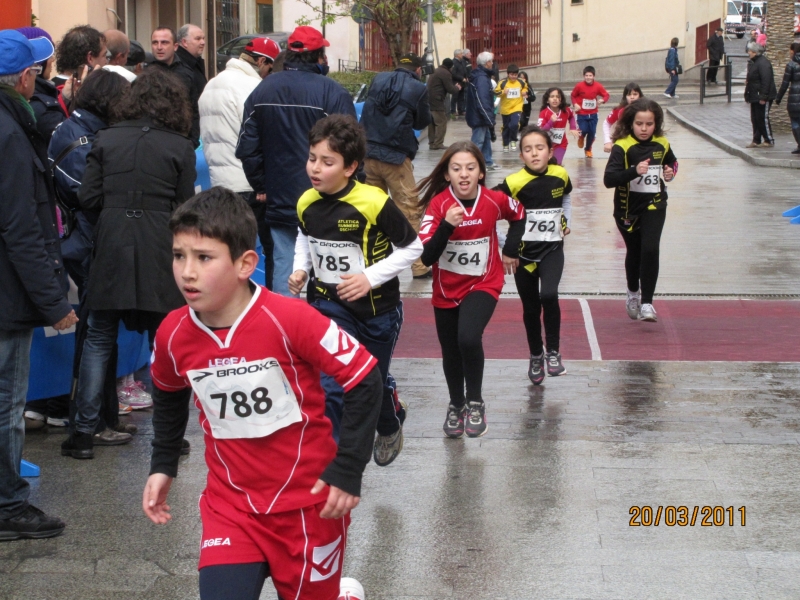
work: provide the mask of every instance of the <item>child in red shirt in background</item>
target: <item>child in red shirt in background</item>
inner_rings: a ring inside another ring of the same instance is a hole
[[[610,96],[601,83],[595,81],[595,69],[591,66],[586,66],[583,71],[584,80],[576,85],[571,94],[571,100],[577,115],[577,124],[581,132],[578,142],[578,148],[585,148],[585,157],[592,158],[592,146],[595,138],[598,119],[598,110],[599,106],[609,101]]]
[[[612,110],[603,123],[604,141],[604,152],[610,153],[613,146],[612,133],[614,127],[621,116],[626,106],[643,96],[642,92],[638,84],[631,82],[624,87],[622,98],[619,105]]]
[[[556,160],[558,165],[562,164],[568,145],[566,134],[567,125],[569,125],[569,131],[577,138],[579,137],[574,113],[567,103],[564,93],[560,88],[552,87],[547,90],[543,97],[542,109],[539,115],[538,126],[548,133],[553,143],[553,156]]]
[[[424,248],[421,258],[424,265],[432,266],[433,278],[432,300],[438,337],[442,348],[443,368],[449,391],[450,401],[443,429],[448,438],[479,437],[486,433],[485,405],[482,395],[484,364],[482,336],[495,308],[504,283],[504,273],[513,274],[519,261],[507,254],[516,256],[523,232],[525,213],[520,204],[505,193],[489,190],[482,185],[486,174],[486,165],[482,153],[474,143],[465,141],[451,144],[429,176],[421,181],[417,190],[421,197],[420,205],[426,210],[419,232]],[[499,219],[519,223],[514,236],[510,230],[501,256],[496,228]]]

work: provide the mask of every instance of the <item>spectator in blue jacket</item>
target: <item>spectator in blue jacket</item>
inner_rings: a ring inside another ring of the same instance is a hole
[[[492,154],[491,137],[495,123],[494,102],[494,87],[492,83],[493,54],[489,52],[481,52],[477,58],[477,66],[470,72],[466,96],[466,120],[468,125],[472,130],[471,141],[480,148],[486,161],[487,169],[497,170],[502,167],[493,162]]]
[[[367,133],[367,150],[364,165],[366,183],[380,188],[391,196],[394,202],[418,233],[423,214],[417,194],[412,162],[418,150],[418,142],[414,130],[422,130],[432,122],[427,86],[420,81],[423,60],[414,53],[408,53],[401,57],[399,65],[394,71],[379,73],[372,82],[362,113],[361,122]],[[422,279],[432,276],[431,269],[418,260],[411,266],[412,276],[416,279]]]
[[[319,60],[325,57],[325,47],[330,45],[315,28],[300,25],[290,36],[283,70],[263,79],[245,102],[243,121],[235,156],[241,160],[245,174],[259,201],[267,202],[266,217],[274,245],[273,254],[273,291],[285,296],[291,296],[288,285],[293,266],[295,242],[299,223],[296,206],[298,198],[311,187],[306,171],[309,150],[308,133],[317,121],[331,114],[344,114],[356,117],[352,98],[346,90],[336,82],[323,76],[328,66]]]
[[[665,70],[670,76],[670,83],[664,93],[664,96],[675,99],[679,98],[675,92],[675,91],[679,81],[679,76],[678,69],[680,65],[677,47],[679,43],[679,39],[676,37],[671,39],[671,45],[666,58],[665,65]]]

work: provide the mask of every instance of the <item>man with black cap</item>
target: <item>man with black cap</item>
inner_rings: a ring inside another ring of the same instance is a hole
[[[441,65],[428,77],[427,84],[432,122],[428,128],[428,143],[431,150],[445,149],[444,142],[447,126],[447,109],[445,102],[447,94],[458,95],[461,89],[460,84],[454,83],[452,73],[454,62],[451,58],[445,58]]]
[[[242,162],[245,174],[259,201],[266,201],[266,216],[273,244],[273,291],[285,296],[292,296],[287,282],[293,271],[295,244],[299,224],[296,205],[300,196],[311,187],[306,170],[309,148],[308,133],[317,121],[331,114],[345,114],[356,117],[352,97],[340,84],[326,77],[325,50],[330,44],[319,31],[309,26],[298,26],[290,36],[283,70],[262,80],[246,101],[236,155]]]
[[[412,162],[418,150],[418,141],[413,130],[420,130],[428,126],[432,121],[427,88],[420,80],[421,68],[424,61],[413,52],[401,56],[399,67],[393,71],[380,73],[374,78],[363,108],[361,121],[367,133],[367,150],[365,162],[366,183],[380,188],[389,193],[394,202],[418,232],[423,211],[420,210],[418,197],[414,191],[416,185]],[[414,279],[423,279],[431,276],[431,270],[418,260],[411,266]]]
[[[68,285],[61,258],[52,178],[49,173],[46,142],[37,130],[34,114],[29,102],[35,90],[36,77],[55,49],[47,38],[28,39],[16,30],[0,31],[0,157],[0,195],[3,205],[0,215],[0,371],[0,540],[54,537],[64,530],[65,524],[28,503],[29,485],[19,474],[24,438],[23,413],[26,399],[30,367],[30,351],[34,328],[50,325],[57,330],[69,329],[78,321],[75,312],[66,297]]]

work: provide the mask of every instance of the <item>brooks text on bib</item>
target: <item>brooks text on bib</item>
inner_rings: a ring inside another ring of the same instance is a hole
[[[660,189],[661,165],[650,165],[646,174],[638,176],[638,177],[630,182],[630,190],[633,191],[643,193],[658,193]]]
[[[346,274],[357,274],[362,273],[365,267],[364,255],[359,245],[353,242],[345,241],[339,241],[319,240],[309,236],[309,248],[316,277],[321,281],[328,284],[338,284],[342,282],[341,275]]]
[[[489,247],[489,237],[472,240],[450,240],[438,262],[439,268],[459,274],[473,276],[482,276],[486,270]]]
[[[561,226],[561,217],[563,213],[563,208],[552,208],[550,209],[526,210],[526,223],[525,232],[522,238],[523,241],[558,242],[563,238],[563,234]]]
[[[218,439],[261,438],[301,420],[301,414],[296,397],[278,361],[272,357],[233,365],[199,370],[191,370],[187,373],[194,391],[200,401],[211,428],[211,435]]]

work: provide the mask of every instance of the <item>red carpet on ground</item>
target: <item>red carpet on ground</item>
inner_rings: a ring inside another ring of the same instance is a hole
[[[654,303],[659,315],[658,323],[635,322],[627,318],[623,299],[588,300],[602,360],[754,361],[789,362],[800,361],[800,302],[786,301],[713,300],[658,300]],[[492,359],[526,359],[528,352],[521,312],[521,302],[517,299],[501,299],[484,335],[485,357]],[[402,331],[394,355],[398,358],[441,358],[430,299],[411,298],[404,300],[405,317]],[[590,360],[591,354],[584,319],[578,299],[561,300],[562,319],[561,350],[564,360]]]

